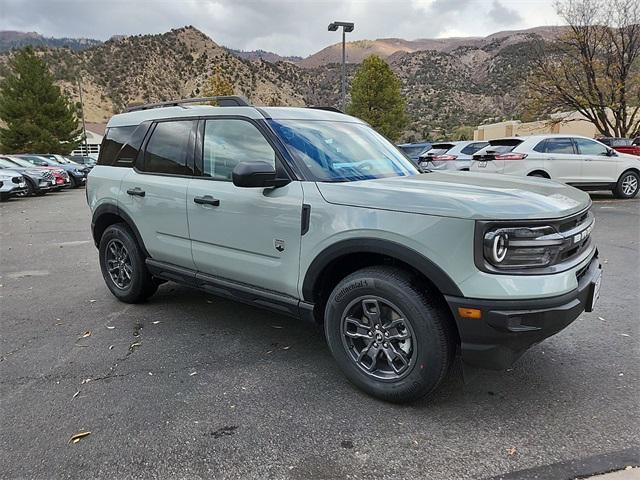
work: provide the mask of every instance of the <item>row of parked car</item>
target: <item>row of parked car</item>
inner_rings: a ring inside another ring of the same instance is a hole
[[[66,156],[54,154],[21,154],[17,155],[0,155],[0,200],[4,201],[14,197],[40,196],[53,191],[58,191],[64,188],[78,188],[86,183],[87,175],[95,164],[95,159],[88,156]]]
[[[602,138],[597,140],[577,135],[548,134],[519,137],[508,137],[484,141],[467,141],[406,144],[397,146],[410,158],[424,170],[461,170],[522,176],[541,177],[556,180],[584,190],[611,190],[616,197],[626,199],[636,197],[640,188],[640,139]]]

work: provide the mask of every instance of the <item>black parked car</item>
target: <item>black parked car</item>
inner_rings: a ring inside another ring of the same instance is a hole
[[[71,188],[78,188],[86,183],[86,177],[90,169],[82,165],[77,164],[74,162],[63,163],[57,160],[57,156],[51,155],[41,156],[43,155],[30,154],[26,155],[19,155],[18,157],[24,159],[37,166],[41,166],[58,167],[64,169],[69,175],[71,183]]]
[[[26,190],[25,195],[43,195],[51,190],[52,186],[55,186],[55,179],[53,174],[49,169],[38,167],[25,167],[13,162],[10,158],[4,157],[0,157],[0,169],[6,171],[17,172],[25,178],[26,182]]]

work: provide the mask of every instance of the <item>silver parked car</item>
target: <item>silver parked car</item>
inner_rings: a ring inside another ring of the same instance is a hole
[[[473,160],[473,155],[479,150],[487,146],[489,142],[479,141],[456,141],[452,142],[442,142],[434,143],[431,148],[420,156],[420,167],[431,170],[468,170]]]

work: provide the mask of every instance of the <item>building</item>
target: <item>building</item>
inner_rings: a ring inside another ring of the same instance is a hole
[[[103,137],[105,132],[106,124],[100,123],[86,123],[87,144],[85,149],[85,143],[83,142],[70,154],[74,155],[89,155],[97,157]]]
[[[505,137],[516,136],[523,136],[548,133],[580,135],[592,138],[596,138],[600,135],[593,123],[587,120],[579,112],[554,114],[550,120],[546,120],[524,123],[518,120],[508,121],[478,126],[474,131],[474,140],[488,140]]]

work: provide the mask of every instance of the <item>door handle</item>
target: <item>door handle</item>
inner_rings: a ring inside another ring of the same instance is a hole
[[[138,187],[134,187],[136,188],[129,189],[127,190],[127,194],[134,196],[144,197],[146,192]]]
[[[219,206],[220,204],[220,200],[216,199],[209,195],[205,195],[205,196],[198,197],[194,197],[193,201],[197,204],[206,205]]]

